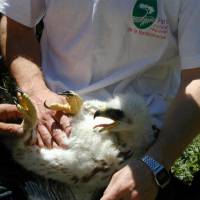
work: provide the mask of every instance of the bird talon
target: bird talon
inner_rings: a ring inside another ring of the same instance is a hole
[[[71,110],[70,105],[68,103],[64,104],[58,103],[52,103],[49,105],[48,106],[46,101],[45,100],[44,105],[45,107],[52,110],[58,111],[62,111],[63,113],[70,114]]]
[[[32,101],[28,95],[29,94],[24,93],[21,89],[17,88],[17,96],[18,104],[16,101],[16,107],[18,108],[19,112],[21,112],[23,116],[24,120],[23,121],[23,127],[25,134],[24,133],[23,140],[24,144],[27,144],[28,141],[35,141],[36,139],[36,132],[31,130],[35,128],[33,127],[36,127],[37,119],[37,113],[36,108]]]
[[[16,92],[21,93],[19,94],[24,94],[24,92],[18,87],[16,87]]]
[[[64,104],[58,103],[53,103],[49,105],[48,106],[45,100],[44,105],[47,108],[57,111],[61,111],[67,114],[76,115],[80,110],[83,103],[83,101],[79,95],[71,91],[66,91],[59,94],[64,96],[65,96],[65,97],[67,101],[68,102]]]
[[[29,96],[20,89],[18,87],[17,91],[17,95],[18,103],[16,105],[18,109],[23,115],[24,119],[27,120],[32,123],[35,123],[37,119],[37,112],[35,107]]]
[[[59,95],[68,96],[76,96],[78,95],[74,92],[69,90],[67,91],[65,91],[58,93]]]

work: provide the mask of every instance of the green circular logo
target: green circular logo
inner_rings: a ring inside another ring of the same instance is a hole
[[[133,9],[132,14],[133,22],[137,28],[142,29],[144,29],[150,27],[155,21],[157,17],[157,0],[137,0],[137,1]]]

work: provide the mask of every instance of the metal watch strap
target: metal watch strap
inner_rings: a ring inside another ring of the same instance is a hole
[[[147,155],[143,155],[145,156],[141,158],[141,161],[147,165],[150,169],[154,175],[155,179],[156,182],[159,187],[164,188],[170,181],[170,177],[167,171],[162,164],[161,164],[157,161],[155,160],[151,157]],[[162,178],[165,180],[160,181],[158,177],[160,172],[164,173],[164,176],[166,176]]]
[[[142,159],[143,162],[151,169],[154,174],[158,172],[156,171],[161,171],[159,170],[165,167],[158,162],[149,156],[147,155],[145,155]]]

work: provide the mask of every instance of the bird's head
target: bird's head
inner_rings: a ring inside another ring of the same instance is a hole
[[[117,129],[119,132],[120,124],[126,119],[125,114],[123,110],[110,107],[105,107],[107,108],[99,109],[97,110],[94,115],[94,119],[101,117],[102,119],[101,123],[98,124],[94,127],[99,127],[103,128],[100,130],[106,130],[112,132]]]
[[[137,135],[142,135],[148,131],[152,131],[151,125],[151,121],[146,105],[144,101],[139,95],[131,93],[132,94],[122,94],[116,97],[107,103],[105,107],[96,111],[94,115],[94,118],[102,117],[110,120],[105,120],[99,121],[101,122],[94,126],[100,128],[100,131],[105,131],[108,133],[117,133],[120,138],[124,138],[124,140],[136,139],[135,138],[139,136]]]

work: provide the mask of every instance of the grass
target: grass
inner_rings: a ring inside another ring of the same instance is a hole
[[[176,177],[185,183],[190,185],[192,182],[195,175],[199,170],[200,172],[200,133],[186,149],[183,153],[182,155],[175,163],[172,167],[171,169],[172,173]]]
[[[0,103],[13,103],[11,104],[15,103],[12,101],[17,99],[15,97],[16,95],[15,86],[15,82],[11,77],[8,72],[9,71],[5,68],[1,62],[0,67]]]

